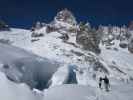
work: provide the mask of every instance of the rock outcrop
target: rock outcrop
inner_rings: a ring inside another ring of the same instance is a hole
[[[89,25],[90,24],[85,24],[81,23],[79,26],[79,30],[77,32],[76,41],[77,43],[82,45],[85,50],[89,50],[96,53],[100,53],[99,44],[100,42],[98,38],[98,35],[95,29],[91,29]]]

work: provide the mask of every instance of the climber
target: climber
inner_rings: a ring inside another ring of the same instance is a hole
[[[101,85],[102,87],[102,82],[103,78],[101,76],[99,79],[99,88],[102,89],[102,88]]]
[[[103,78],[106,91],[109,91],[110,83],[109,82],[109,78],[106,76]]]

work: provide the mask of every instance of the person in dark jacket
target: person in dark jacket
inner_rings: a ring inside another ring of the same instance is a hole
[[[103,78],[101,76],[99,79],[99,88],[102,89],[102,86],[101,88]]]
[[[103,80],[104,80],[104,83],[106,91],[109,91],[110,84],[109,79],[106,75]]]

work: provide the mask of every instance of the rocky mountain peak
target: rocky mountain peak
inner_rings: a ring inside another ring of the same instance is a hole
[[[130,21],[128,25],[128,28],[131,30],[133,30],[133,21]]]
[[[6,22],[0,19],[0,30],[10,30],[8,24],[7,26]]]
[[[76,20],[72,12],[65,8],[66,9],[61,10],[63,11],[58,12],[55,18],[55,20],[65,22],[73,25],[77,24]]]

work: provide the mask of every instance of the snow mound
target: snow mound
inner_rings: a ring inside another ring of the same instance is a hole
[[[5,75],[1,72],[0,73],[0,91],[1,89],[0,94],[0,99],[3,100],[37,100],[37,97],[35,97],[31,90],[24,84],[17,84],[12,82],[7,79]]]

